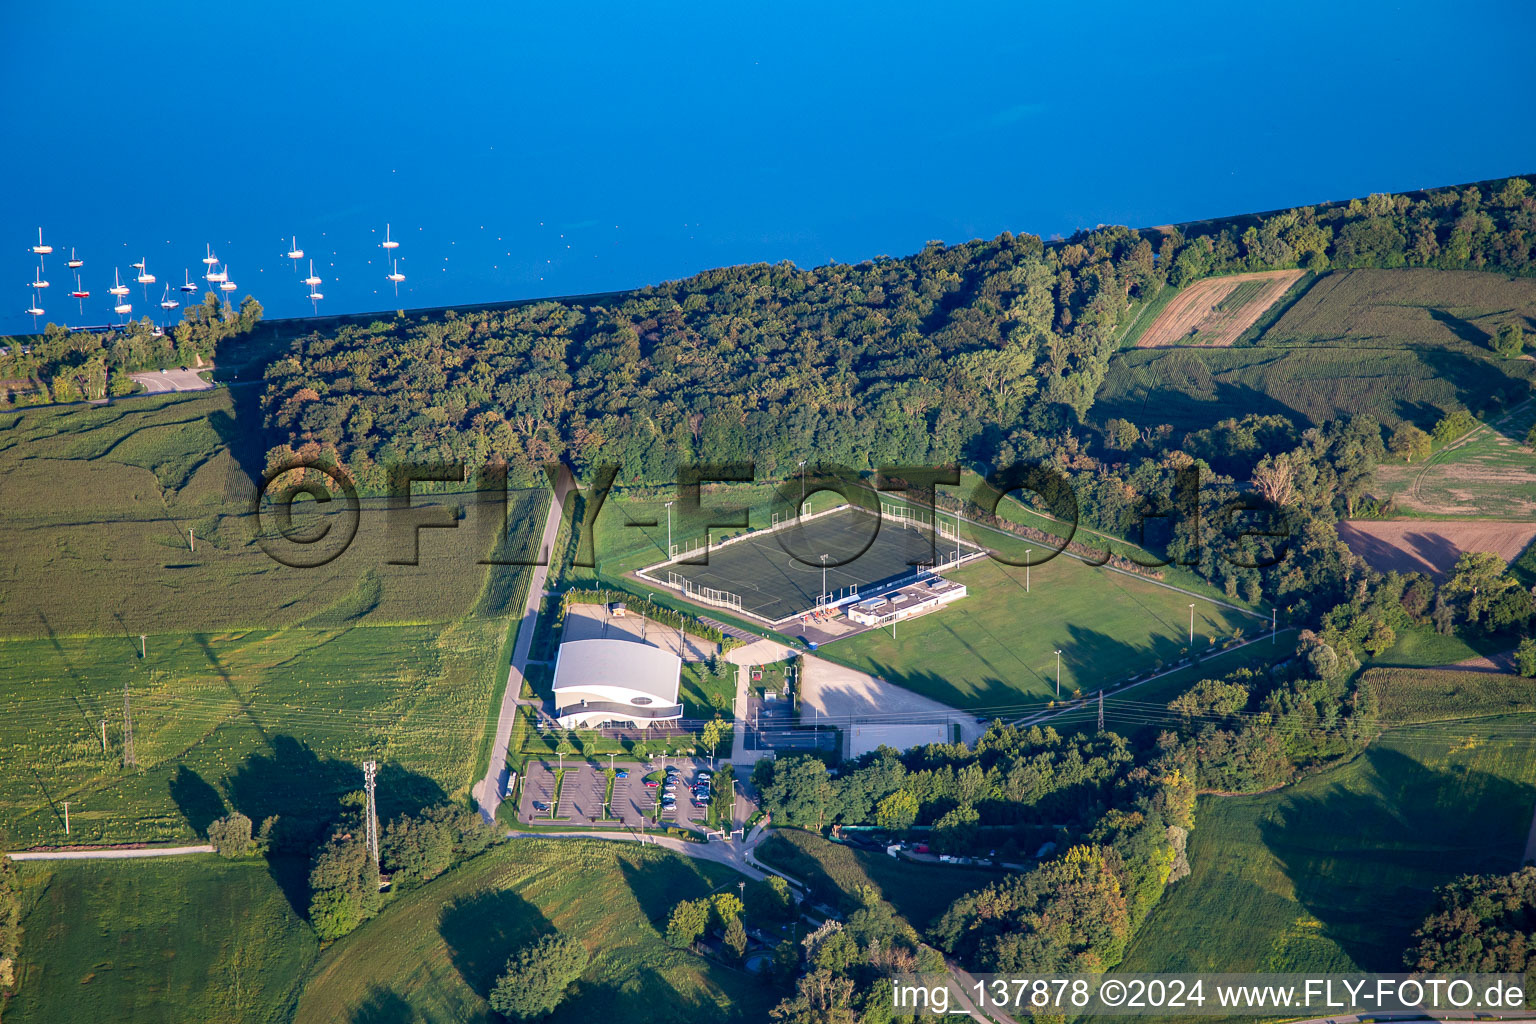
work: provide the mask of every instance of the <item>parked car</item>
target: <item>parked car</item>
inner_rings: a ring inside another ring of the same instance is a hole
[[[532,806],[535,811],[545,811],[549,810],[549,805],[540,801],[533,801]]]
[[[648,779],[644,780],[644,787],[651,789],[657,788],[659,784],[656,780]]]
[[[616,778],[621,779],[627,779],[629,776],[629,772],[626,770],[620,770],[616,772]]]

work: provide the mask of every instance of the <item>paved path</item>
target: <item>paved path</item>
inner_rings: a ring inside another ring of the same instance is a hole
[[[733,765],[746,769],[746,777],[750,777],[751,769],[760,758],[772,756],[770,750],[747,750],[746,737],[750,689],[750,668],[757,665],[770,664],[785,660],[795,652],[777,642],[765,639],[758,639],[725,653],[725,660],[738,666],[736,691],[733,708],[734,722],[734,738],[731,761]]]
[[[720,842],[698,843],[670,837],[625,831],[610,831],[588,830],[563,832],[528,832],[512,831],[507,833],[508,838],[582,838],[655,845],[692,858],[719,863],[755,880],[765,880],[769,874],[779,875],[799,887],[801,882],[756,861],[752,854],[753,850],[768,834],[760,825],[748,835],[745,842]]]
[[[152,858],[211,853],[215,850],[210,844],[174,847],[148,847],[132,849],[63,850],[14,852],[5,855],[16,861],[33,860],[76,860]]]
[[[494,821],[497,809],[505,794],[509,776],[507,761],[511,733],[518,707],[540,607],[543,599],[556,536],[561,520],[564,501],[574,483],[568,471],[562,470],[552,496],[543,533],[538,550],[546,555],[545,564],[533,566],[522,616],[517,629],[509,672],[486,776],[475,788],[475,796],[483,818],[488,822]]]

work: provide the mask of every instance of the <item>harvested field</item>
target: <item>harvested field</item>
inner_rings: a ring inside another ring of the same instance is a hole
[[[1536,523],[1491,521],[1447,522],[1408,520],[1377,521],[1357,520],[1338,523],[1338,534],[1350,549],[1378,571],[1425,572],[1441,578],[1447,575],[1460,555],[1467,551],[1493,552],[1508,562],[1519,555],[1536,535]]]
[[[1516,664],[1513,650],[1491,655],[1483,655],[1444,666],[1444,671],[1458,671],[1503,674],[1512,676],[1516,674]]]
[[[1224,276],[1198,281],[1172,299],[1136,343],[1138,348],[1155,348],[1189,344],[1228,347],[1292,286],[1305,273],[1301,269]]]

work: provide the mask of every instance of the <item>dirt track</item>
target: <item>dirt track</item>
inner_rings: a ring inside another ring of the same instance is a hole
[[[1198,337],[1194,343],[1214,347],[1230,346],[1304,274],[1300,269],[1220,276],[1196,282],[1174,298],[1136,343],[1138,348],[1166,347],[1190,342],[1191,336]],[[1244,283],[1251,281],[1268,282],[1253,298],[1232,309],[1219,309],[1223,301]]]
[[[1440,577],[1447,575],[1462,552],[1469,551],[1494,552],[1507,562],[1517,556],[1536,536],[1536,523],[1493,521],[1356,520],[1338,523],[1338,534],[1351,550],[1379,571],[1424,572]]]

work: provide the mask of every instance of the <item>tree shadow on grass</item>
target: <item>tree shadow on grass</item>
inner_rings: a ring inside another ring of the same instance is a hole
[[[501,889],[477,893],[460,899],[443,908],[439,921],[439,933],[448,949],[450,959],[467,985],[482,998],[488,997],[497,979],[505,970],[508,959],[519,949],[556,929],[538,908],[513,890]]]
[[[601,980],[579,980],[550,1019],[551,1024],[599,1019],[627,1024],[672,1024],[677,1021],[710,1021],[722,1024],[763,1019],[767,1007],[778,997],[755,980],[743,977],[719,1003],[710,1000],[700,991],[683,991],[659,970],[643,966],[614,977],[610,972],[589,970],[588,976],[601,974]],[[706,982],[718,983],[726,972],[723,968],[711,973]],[[689,957],[693,954],[679,953],[678,957]]]
[[[298,915],[307,919],[310,894],[307,879],[307,861],[341,811],[339,801],[344,795],[364,789],[362,765],[351,761],[321,756],[305,743],[290,735],[274,735],[269,739],[270,753],[257,753],[246,759],[224,784],[233,808],[250,817],[257,828],[270,816],[278,818],[269,865],[270,872]],[[381,765],[377,780],[378,812],[381,824],[401,814],[413,813],[446,799],[439,785],[429,778],[388,763]]]
[[[352,1013],[349,1019],[350,1024],[414,1024],[418,1019],[409,1003],[392,989],[376,984],[369,991],[364,1001]]]
[[[234,412],[218,411],[208,416],[208,423],[233,456],[243,478],[232,477],[226,483],[226,496],[247,500],[256,493],[256,481],[261,479],[266,469],[260,406],[262,388],[258,386],[240,386],[227,389]]]
[[[681,900],[698,898],[716,887],[693,860],[679,855],[633,855],[638,851],[626,850],[617,859],[617,865],[642,912],[659,934],[664,932],[667,920],[674,906]],[[732,880],[738,877],[732,873]]]
[[[1430,767],[1399,751],[1377,744],[1362,754],[1371,786],[1366,793],[1337,784],[1315,795],[1294,795],[1258,825],[1265,844],[1283,867],[1298,901],[1321,923],[1324,934],[1364,970],[1401,970],[1400,956],[1434,902],[1433,889],[1465,873],[1508,872],[1518,867],[1536,787],[1455,764],[1446,769]],[[1479,737],[1479,742],[1498,742],[1494,737]]]
[[[1485,347],[1492,337],[1486,331],[1471,322],[1456,316],[1442,309],[1430,308],[1425,310],[1431,319],[1443,325],[1457,338],[1471,345]]]
[[[763,859],[803,882],[812,900],[848,911],[857,906],[853,891],[859,883],[878,887],[857,862],[853,863],[853,873],[840,882],[829,873],[821,860],[807,853],[797,844],[782,836],[772,836],[765,842],[761,852],[768,854]],[[820,839],[813,835],[810,841],[814,844]]]
[[[225,803],[218,791],[195,771],[180,764],[168,784],[170,795],[192,829],[200,836],[206,835],[209,824],[225,815]]]

